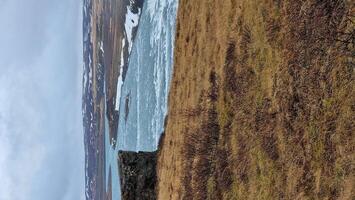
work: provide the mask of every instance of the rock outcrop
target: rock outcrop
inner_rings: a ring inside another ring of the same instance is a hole
[[[122,200],[156,200],[156,180],[157,182],[156,174],[157,152],[138,152],[124,151],[120,151],[118,156],[118,160],[120,177],[121,188]]]

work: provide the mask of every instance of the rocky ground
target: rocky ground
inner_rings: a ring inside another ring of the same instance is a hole
[[[157,156],[156,152],[136,152],[120,151],[118,156],[119,162],[119,166],[120,177],[122,196],[122,200],[156,200],[156,170]]]
[[[354,125],[355,96],[354,89],[354,7],[353,1],[343,0],[306,1],[280,0],[180,0],[179,5],[175,52],[175,64],[169,99],[169,111],[164,139],[159,153],[157,166],[158,180],[157,190],[159,199],[343,199],[351,199],[355,196],[354,185],[355,148]]]

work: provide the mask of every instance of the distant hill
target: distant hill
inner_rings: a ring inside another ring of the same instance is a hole
[[[111,147],[116,148],[118,120],[119,102],[120,95],[119,91],[125,78],[125,74],[128,66],[128,59],[137,30],[143,4],[144,0],[84,0],[83,7],[83,59],[84,63],[83,76],[83,84],[82,105],[85,149],[86,199],[105,199],[108,194],[106,194],[105,149],[105,119],[108,120],[109,139]]]

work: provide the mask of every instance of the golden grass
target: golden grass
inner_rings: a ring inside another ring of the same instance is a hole
[[[215,0],[195,1],[181,0],[179,6],[175,53],[175,64],[169,99],[169,115],[166,126],[166,133],[158,160],[158,199],[337,199],[350,199],[354,197],[354,149],[355,145],[354,130],[354,62],[353,58],[354,46],[354,8],[350,1],[321,1],[309,0],[305,1],[249,0]]]

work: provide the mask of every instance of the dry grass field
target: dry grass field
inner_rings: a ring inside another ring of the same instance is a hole
[[[354,2],[350,0],[307,0],[301,1],[287,0],[180,0],[176,34],[174,71],[169,98],[169,112],[167,120],[165,134],[158,157],[158,198],[163,200],[172,199],[271,199],[354,199],[355,155],[354,119],[355,115],[354,68],[355,11]]]

